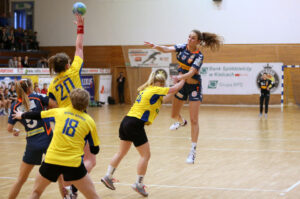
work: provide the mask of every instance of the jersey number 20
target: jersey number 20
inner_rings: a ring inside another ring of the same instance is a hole
[[[71,79],[69,78],[68,78],[64,80],[63,83],[64,84],[59,84],[55,87],[56,91],[59,91],[60,88],[61,91],[61,101],[62,101],[68,97],[68,95],[71,91],[71,90],[75,88],[75,87]],[[73,88],[70,90],[68,85],[67,83],[68,81],[71,86]],[[64,91],[64,87],[67,90],[68,94],[65,94]]]

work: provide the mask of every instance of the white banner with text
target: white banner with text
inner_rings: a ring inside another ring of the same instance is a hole
[[[203,94],[224,95],[243,95],[260,94],[258,83],[264,73],[268,73],[268,78],[271,79],[274,84],[273,88],[271,89],[271,93],[277,94],[281,94],[280,86],[281,82],[282,70],[283,63],[204,63],[201,68],[200,73],[201,73],[202,81]]]

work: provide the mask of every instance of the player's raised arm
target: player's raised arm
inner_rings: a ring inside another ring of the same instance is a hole
[[[83,60],[83,43],[84,27],[84,19],[81,15],[77,14],[76,15],[75,14],[76,18],[75,24],[77,25],[77,32],[76,45],[75,56],[78,56],[82,58]]]
[[[152,48],[164,53],[171,52],[175,52],[175,47],[173,46],[162,46],[156,45],[150,42],[144,42],[144,45]]]

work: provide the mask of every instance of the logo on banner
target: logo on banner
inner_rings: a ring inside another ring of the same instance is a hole
[[[257,76],[256,80],[256,84],[259,89],[260,87],[259,83],[264,73],[268,74],[267,75],[267,78],[271,80],[273,83],[273,87],[271,89],[272,94],[279,86],[279,77],[275,70],[274,70],[271,68],[273,67],[268,64],[262,68],[265,68],[261,71],[259,73]]]
[[[202,75],[206,75],[208,72],[208,67],[202,67],[200,71],[201,76]]]
[[[210,80],[208,85],[208,89],[216,89],[218,84],[218,80]]]

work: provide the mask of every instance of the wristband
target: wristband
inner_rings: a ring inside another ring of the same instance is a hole
[[[77,28],[77,34],[84,34],[84,26],[82,25],[78,25]]]

